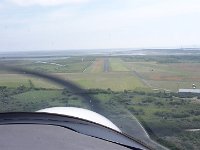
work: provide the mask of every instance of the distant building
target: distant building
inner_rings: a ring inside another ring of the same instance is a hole
[[[192,95],[192,93],[196,94],[200,94],[200,89],[179,89],[178,93],[183,93],[187,94],[191,93]]]
[[[178,94],[180,95],[178,96],[185,97],[191,97],[189,98],[196,96],[200,96],[200,89],[179,89]]]

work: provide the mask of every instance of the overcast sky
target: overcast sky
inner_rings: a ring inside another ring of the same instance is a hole
[[[66,49],[87,49],[118,48],[126,48],[169,47],[200,46],[200,0],[0,0],[0,51],[21,50],[43,50]]]

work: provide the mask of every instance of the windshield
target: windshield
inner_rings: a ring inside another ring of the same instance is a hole
[[[0,6],[0,113],[9,112],[33,112],[52,107],[76,107],[91,110],[104,116],[110,120],[123,132],[155,149],[199,149],[200,145],[200,77],[200,28],[200,3],[196,0],[125,0],[65,0],[1,0]]]

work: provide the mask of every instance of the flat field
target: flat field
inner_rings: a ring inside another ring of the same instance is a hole
[[[199,59],[187,58],[183,56],[176,58],[166,57],[150,57],[146,56],[136,57],[123,57],[75,57],[59,60],[52,59],[44,60],[39,60],[1,61],[0,63],[14,65],[28,69],[44,72],[48,74],[57,76],[65,80],[70,80],[84,88],[89,89],[90,94],[98,98],[96,105],[99,105],[98,112],[110,119],[124,131],[139,139],[149,138],[147,134],[141,130],[136,121],[135,116],[139,119],[144,127],[153,138],[171,149],[199,149],[200,144],[199,139],[199,133],[187,131],[189,129],[198,129],[200,125],[199,96],[191,97],[181,97],[176,93],[179,88],[191,88],[192,84],[196,84],[197,88],[200,88],[199,82],[200,78],[200,64]],[[0,112],[15,111],[35,111],[44,108],[58,106],[71,106],[85,108],[94,108],[73,93],[71,93],[62,87],[56,84],[37,77],[22,75],[0,69]],[[161,92],[154,92],[148,89],[154,89],[171,90],[171,93]],[[105,66],[109,67],[105,72]],[[140,138],[138,135],[142,135]]]
[[[200,84],[197,83],[200,81],[200,62],[189,60],[186,61],[183,57],[178,63],[174,57],[173,62],[169,63],[171,59],[167,57],[162,60],[159,57],[152,60],[147,59],[145,55],[139,60],[134,57],[128,57],[130,58],[122,57],[89,57],[72,57],[64,59],[60,59],[36,60],[20,60],[2,61],[5,63],[37,71],[45,72],[48,74],[54,74],[60,76],[64,79],[70,80],[85,88],[100,88],[105,89],[110,88],[116,91],[120,91],[125,89],[130,90],[141,88],[141,89],[146,88],[165,90],[173,91],[175,92],[181,88],[191,88],[192,84],[196,84],[196,88],[200,88]],[[0,85],[11,87],[16,87],[22,85],[29,86],[29,80],[31,80],[36,87],[51,88],[57,89],[62,87],[48,81],[44,81],[43,79],[27,76],[17,75],[19,74],[11,73],[7,72],[0,69]],[[106,65],[106,71],[104,70]]]
[[[107,61],[105,61],[105,58],[76,58],[75,56],[74,60],[71,58],[64,60],[48,60],[48,65],[46,61],[41,60],[36,62],[34,61],[16,61],[12,63],[17,65],[15,66],[21,67],[32,70],[44,72],[48,74],[52,74],[60,77],[66,80],[74,81],[77,84],[84,88],[94,88],[107,89],[109,88],[115,91],[131,90],[138,88],[143,88],[147,87],[140,81],[140,79],[130,72],[128,70],[120,58],[111,58]],[[40,78],[29,76],[22,75],[14,73],[4,72],[0,72],[0,86],[16,87],[22,85],[29,86],[29,79],[33,83],[35,87],[42,88],[49,88],[58,89],[63,88],[55,84]],[[103,63],[109,63],[108,66],[111,66],[111,71],[109,68],[108,72],[104,72],[104,68],[105,64]],[[54,67],[58,65],[71,65],[67,70],[66,66],[59,66],[60,69]]]
[[[151,85],[151,88],[156,89],[160,89],[176,91],[181,88],[192,88],[192,84],[195,84],[199,89],[200,87],[198,83],[200,79],[199,74],[200,76],[200,63],[195,63],[191,62],[185,63],[168,63],[148,62],[126,62],[125,64],[133,71],[137,72],[137,73],[141,79],[146,81],[147,83]]]
[[[58,89],[62,88],[61,86],[43,79],[35,77],[22,75],[20,74],[9,74],[5,73],[7,74],[0,74],[0,86],[14,87],[15,88],[20,86],[23,85],[27,87],[31,86],[30,85],[30,80],[34,85],[35,87],[39,88]]]
[[[141,81],[130,73],[118,73],[108,72],[110,73],[89,74],[91,73],[77,74],[56,74],[64,79],[70,80],[73,81],[81,86],[85,88],[94,88],[107,89],[109,88],[115,91],[119,91],[127,89],[128,90],[134,89],[139,87],[141,88],[145,87]]]
[[[111,70],[115,72],[116,71],[120,72],[129,71],[129,69],[125,66],[123,61],[119,58],[111,58],[109,59],[110,63]]]
[[[19,60],[13,60],[1,61],[0,63],[8,64],[10,65],[28,69],[42,72],[53,73],[57,72],[60,73],[67,73],[82,72],[89,66],[90,66],[93,61],[93,58],[87,57],[68,57],[70,58],[61,59],[51,58],[47,59],[43,58],[33,59],[26,58]]]

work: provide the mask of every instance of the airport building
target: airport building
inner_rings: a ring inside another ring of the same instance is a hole
[[[189,93],[200,94],[200,89],[179,89],[178,93]]]
[[[179,89],[178,94],[183,97],[187,97],[200,96],[200,89]]]

